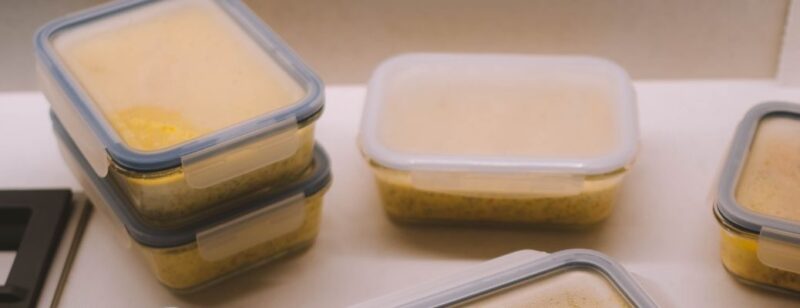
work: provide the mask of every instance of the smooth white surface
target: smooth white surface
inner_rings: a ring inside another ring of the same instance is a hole
[[[596,249],[613,257],[637,277],[657,302],[666,307],[791,307],[800,305],[800,299],[740,285],[725,272],[718,259],[718,228],[707,199],[712,181],[737,123],[750,106],[763,100],[776,99],[800,101],[800,89],[781,88],[770,81],[688,81],[684,82],[636,82],[639,100],[642,146],[637,160],[623,187],[620,202],[609,220],[595,229],[577,232],[542,231],[519,229],[408,227],[393,224],[384,216],[371,175],[356,146],[356,135],[365,91],[363,87],[329,87],[325,113],[318,123],[317,136],[329,153],[333,162],[334,184],[326,196],[320,236],[316,245],[308,252],[270,267],[262,268],[191,296],[176,296],[160,286],[136,253],[121,248],[108,219],[99,214],[92,217],[76,259],[61,302],[62,307],[247,306],[302,307],[336,307],[355,303],[424,281],[466,269],[469,265],[520,249],[554,251],[570,248]],[[0,188],[78,187],[59,157],[47,114],[47,105],[41,95],[24,93],[0,95]]]

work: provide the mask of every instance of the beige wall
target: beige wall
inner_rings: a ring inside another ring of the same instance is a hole
[[[373,67],[384,58],[399,52],[420,51],[517,52],[530,53],[577,53],[604,56],[619,62],[638,78],[770,78],[775,74],[789,0],[486,0],[245,0],[317,70],[328,83],[356,83],[365,81]],[[104,0],[0,0],[0,91],[35,89],[31,43],[34,30],[49,19]]]
[[[776,70],[788,0],[560,0],[428,0],[380,1],[372,0],[246,0],[252,7],[331,83],[363,82],[378,62],[395,53],[413,51],[437,51],[567,53],[591,54],[611,58],[624,66],[637,78],[756,78],[773,77]]]
[[[36,84],[33,69],[34,61],[32,44],[35,31],[40,26],[52,19],[83,8],[105,2],[101,0],[0,0],[0,91],[31,90],[36,88]]]

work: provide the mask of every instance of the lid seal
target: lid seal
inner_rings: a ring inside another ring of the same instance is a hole
[[[218,208],[226,210],[194,219],[190,223],[173,228],[163,228],[149,225],[139,216],[130,201],[124,195],[120,187],[114,184],[113,180],[101,178],[91,171],[89,164],[80,154],[74,142],[69,137],[58,119],[51,113],[54,129],[58,137],[63,143],[69,152],[72,158],[76,160],[92,185],[96,187],[105,203],[109,205],[126,229],[131,237],[141,245],[159,248],[169,248],[191,243],[197,240],[200,234],[208,235],[210,230],[226,224],[236,219],[242,219],[248,215],[254,215],[262,217],[255,214],[275,206],[279,206],[288,200],[294,200],[300,196],[308,197],[316,194],[327,188],[331,181],[330,165],[328,157],[324,150],[319,145],[315,145],[313,161],[311,168],[304,177],[277,190],[269,187],[220,204]]]

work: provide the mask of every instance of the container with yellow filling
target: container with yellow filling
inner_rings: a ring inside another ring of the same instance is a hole
[[[370,82],[362,121],[360,142],[362,150],[374,172],[385,210],[392,219],[406,222],[472,224],[517,224],[566,227],[584,226],[599,222],[611,213],[624,175],[634,159],[638,144],[637,114],[632,86],[624,70],[612,63],[597,58],[568,56],[558,57],[518,55],[412,54],[397,57],[384,62],[374,73]]]
[[[137,211],[124,194],[120,185],[113,180],[98,177],[92,170],[88,161],[81,156],[74,142],[68,136],[58,120],[54,117],[54,126],[65,160],[95,205],[105,212],[111,212],[122,229],[145,258],[158,281],[170,289],[181,292],[191,292],[282,257],[302,251],[312,245],[319,230],[323,196],[330,184],[331,178],[328,158],[320,147],[315,148],[313,161],[298,178],[277,188],[266,188],[242,195],[217,205],[212,213],[196,215],[192,221],[180,226],[167,228],[150,225]]]
[[[714,212],[721,227],[721,260],[726,269],[737,278],[748,283],[785,291],[800,292],[800,206],[796,205],[800,197],[800,118],[800,105],[774,102],[761,104],[751,109],[739,125],[720,176],[714,207]]]
[[[423,284],[353,306],[353,308],[392,307],[502,307],[506,308],[539,307],[569,308],[590,307],[618,308],[631,307],[649,308],[657,306],[630,275],[618,264],[598,252],[580,249],[574,249],[557,252],[549,255],[533,251],[520,251],[485,262],[466,271],[440,280]]]
[[[221,0],[176,0],[172,1],[129,1],[105,5],[49,23],[38,32],[36,39],[38,67],[44,91],[54,111],[97,175],[115,180],[141,216],[154,225],[182,224],[191,216],[244,193],[290,181],[301,175],[312,159],[314,122],[321,113],[323,101],[321,82],[291,51],[240,2]]]

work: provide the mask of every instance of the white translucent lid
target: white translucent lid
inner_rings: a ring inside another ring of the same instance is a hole
[[[535,251],[525,250],[516,252],[485,262],[466,271],[440,280],[425,283],[353,306],[354,308],[389,307],[586,307],[655,307],[656,305],[623,268],[603,255],[590,250],[575,249],[562,251],[549,255]]]
[[[376,164],[389,168],[408,171],[500,173],[534,173],[584,175],[609,173],[623,168],[632,161],[637,150],[638,130],[635,96],[628,76],[622,68],[606,60],[579,56],[541,56],[486,54],[407,54],[387,60],[374,73],[370,81],[361,128],[361,142],[365,155]]]

